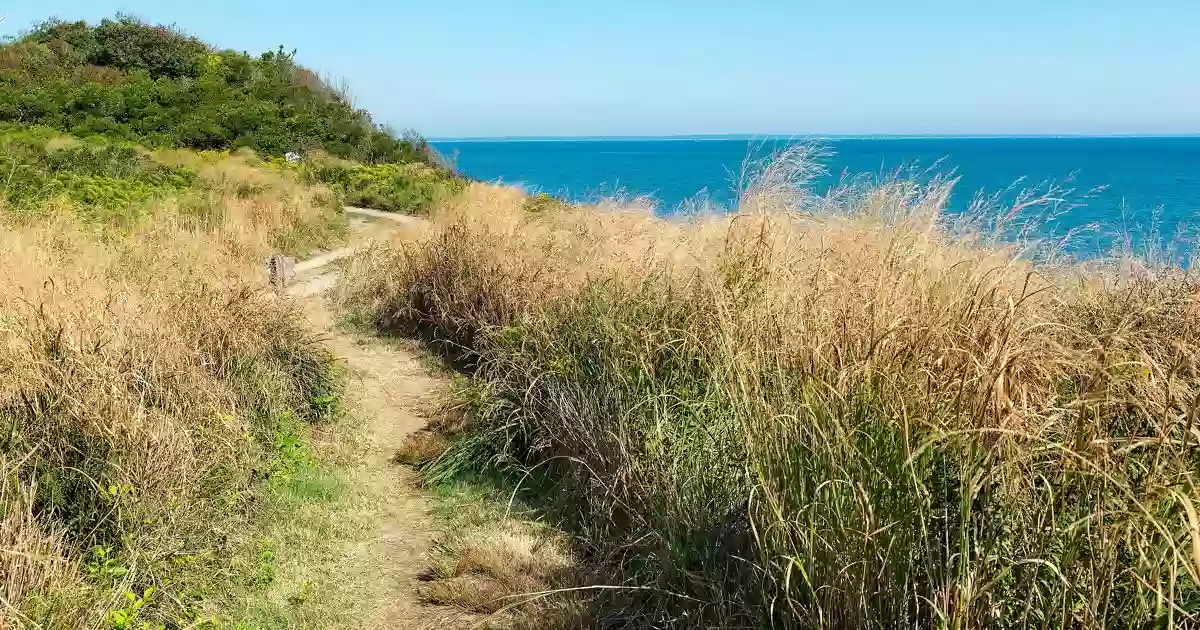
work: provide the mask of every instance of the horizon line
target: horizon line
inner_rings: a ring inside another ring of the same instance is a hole
[[[680,141],[763,140],[912,140],[935,139],[1176,139],[1200,138],[1200,132],[1184,133],[1142,134],[1115,133],[1109,134],[887,134],[745,134],[741,133],[719,134],[620,135],[544,135],[482,136],[441,136],[425,138],[430,142],[512,142],[587,141]]]

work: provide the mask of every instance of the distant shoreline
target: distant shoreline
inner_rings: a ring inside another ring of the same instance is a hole
[[[615,142],[712,141],[766,141],[789,140],[827,140],[831,141],[864,140],[876,141],[887,140],[1020,140],[1043,139],[1103,140],[1126,139],[1200,139],[1200,133],[1190,134],[1122,134],[1100,135],[1076,134],[1038,135],[886,135],[781,134],[756,135],[750,134],[643,136],[507,136],[485,137],[446,137],[426,138],[429,143],[510,142]]]

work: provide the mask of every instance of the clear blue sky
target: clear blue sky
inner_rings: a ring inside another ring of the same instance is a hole
[[[440,137],[532,135],[813,134],[1200,134],[1200,0],[853,0],[810,2],[795,0],[483,0],[318,2],[310,0],[123,0],[0,1],[1,31],[14,33],[47,16],[95,20],[122,10],[155,22],[174,23],[216,45],[255,52],[285,44],[305,65],[349,80],[359,105],[372,111],[378,121]]]

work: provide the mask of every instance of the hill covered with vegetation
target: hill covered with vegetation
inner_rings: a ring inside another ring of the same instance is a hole
[[[310,183],[328,185],[342,196],[345,203],[395,211],[416,212],[459,190],[459,183],[420,136],[410,132],[401,137],[375,124],[368,113],[354,107],[344,90],[335,89],[281,48],[256,56],[231,50],[219,50],[174,28],[147,24],[125,15],[94,24],[48,20],[0,48],[0,134],[35,130],[61,132],[114,147],[181,148],[209,151],[249,150],[283,168],[293,168]],[[305,164],[291,165],[279,158],[290,151],[306,155]],[[89,177],[95,164],[82,165]],[[75,164],[60,163],[56,169],[71,168]],[[61,163],[67,154],[56,152]]]
[[[255,57],[243,52],[215,49],[197,39],[170,28],[145,24],[131,17],[117,17],[93,26],[83,22],[46,21],[19,39],[0,48],[0,121],[29,125],[43,125],[78,135],[103,135],[157,147],[174,146],[201,149],[249,148],[267,154],[319,149],[332,155],[367,163],[429,161],[424,142],[416,137],[400,139],[373,124],[367,112],[355,109],[346,96],[297,63],[283,48]]]

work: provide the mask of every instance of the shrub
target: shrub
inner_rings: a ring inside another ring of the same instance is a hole
[[[178,193],[194,184],[195,172],[156,163],[142,150],[132,145],[95,140],[85,142],[39,131],[0,133],[0,164],[7,176],[0,193],[10,212],[32,213],[43,207],[46,201],[55,198],[66,198],[78,203],[80,208],[97,217],[114,218],[130,212],[155,199]]]
[[[209,49],[203,42],[168,27],[143,24],[132,17],[118,16],[117,20],[105,19],[95,29],[82,22],[70,23],[52,20],[39,25],[24,39],[45,45],[75,63],[114,68],[128,72],[146,72],[153,76],[162,76],[174,79],[198,75],[201,64]]]
[[[543,192],[533,196],[528,197],[523,204],[523,209],[527,212],[534,213],[560,211],[560,210],[569,209],[570,205],[566,202],[551,195]]]
[[[45,218],[61,206],[93,226],[131,228],[156,215],[161,205],[177,206],[181,215],[207,229],[219,224],[234,201],[254,204],[302,204],[321,211],[313,220],[295,221],[291,229],[271,232],[272,244],[292,253],[304,253],[338,236],[344,227],[338,197],[323,186],[304,183],[297,174],[268,167],[250,151],[233,152],[149,151],[133,144],[96,137],[81,139],[38,127],[23,129],[0,129],[0,171],[6,175],[0,188],[1,213],[28,219]]]
[[[280,155],[288,151],[319,149],[337,156],[374,164],[417,162],[437,166],[425,142],[416,136],[399,138],[372,124],[368,113],[354,108],[343,95],[294,62],[294,55],[281,48],[255,57],[232,51],[215,51],[201,41],[168,27],[144,24],[131,17],[119,16],[92,26],[84,22],[47,21],[13,43],[0,45],[0,122],[45,126],[77,135],[101,134],[150,146],[207,149],[251,148],[263,154]]]

